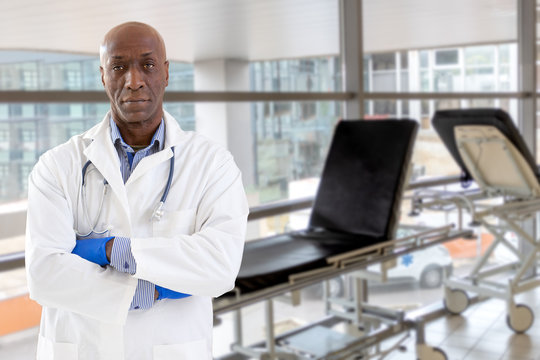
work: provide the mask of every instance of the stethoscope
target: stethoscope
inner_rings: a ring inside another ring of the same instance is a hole
[[[90,221],[86,198],[86,183],[85,179],[86,175],[89,171],[88,169],[92,162],[90,159],[84,165],[82,169],[82,206],[85,219],[91,226],[91,232],[95,232],[98,234],[105,232],[96,232],[95,229],[99,220],[99,218],[103,209],[104,201],[107,194],[109,185],[108,181],[104,177],[103,182],[104,186],[96,218],[94,222]],[[162,197],[152,213],[151,221],[159,221],[164,214],[163,207],[168,195],[171,185],[174,172],[174,145],[171,149],[173,154],[170,160],[170,165],[168,178]]]

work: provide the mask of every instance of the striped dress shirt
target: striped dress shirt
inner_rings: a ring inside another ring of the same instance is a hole
[[[125,183],[139,162],[145,157],[162,150],[164,146],[165,128],[163,120],[162,120],[151,141],[150,145],[143,149],[136,151],[130,146],[125,143],[115,122],[110,117],[111,137],[112,141],[117,151],[120,161],[120,170]],[[133,275],[136,271],[136,263],[131,251],[131,238],[116,236],[112,248],[110,265],[119,271]],[[129,310],[145,309],[152,308],[154,301],[155,286],[153,283],[139,279],[137,287]]]

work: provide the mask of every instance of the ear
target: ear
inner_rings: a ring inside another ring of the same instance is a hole
[[[165,86],[168,86],[169,72],[169,61],[167,60],[164,65],[165,65],[166,78],[165,79]]]
[[[100,66],[101,79],[103,86],[105,86],[104,75],[104,70],[102,66]]]

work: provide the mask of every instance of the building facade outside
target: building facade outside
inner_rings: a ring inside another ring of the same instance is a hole
[[[27,198],[27,177],[40,155],[49,149],[88,129],[100,121],[109,108],[109,103],[87,103],[83,104],[69,103],[0,103],[0,203],[14,201]],[[69,91],[92,90],[102,90],[98,58],[89,56],[35,52],[14,52],[2,51],[4,56],[0,68],[0,90],[24,90],[28,91],[47,90],[65,90]],[[191,65],[172,62],[170,66],[169,89],[189,91],[193,89],[193,73]],[[178,119],[184,129],[190,130],[194,129],[194,104],[167,103],[164,107]]]
[[[296,196],[290,192],[290,183],[304,179],[317,178],[321,172],[336,121],[343,117],[343,103],[329,101],[306,102],[260,102],[251,104],[251,130],[253,135],[254,169],[255,187],[247,192],[257,193],[258,202],[263,203]],[[480,92],[515,91],[517,87],[517,57],[516,43],[367,54],[364,58],[364,87],[367,92]],[[98,122],[110,106],[106,103],[56,103],[30,104],[0,103],[0,204],[26,198],[27,176],[40,155],[48,149],[89,128]],[[65,54],[3,51],[4,59],[0,65],[0,90],[102,90],[97,57]],[[463,107],[501,107],[516,118],[516,100],[453,99],[449,100],[375,100],[366,102],[366,118],[409,117],[420,122],[421,126],[414,161],[421,174],[446,175],[457,172],[457,167],[449,166],[446,151],[430,127],[430,117],[436,109]],[[341,59],[337,56],[269,61],[259,61],[250,63],[250,89],[256,92],[339,92],[343,88]],[[193,91],[193,65],[171,62],[168,90]],[[165,103],[166,109],[176,117],[185,130],[195,130],[195,105],[186,103]]]

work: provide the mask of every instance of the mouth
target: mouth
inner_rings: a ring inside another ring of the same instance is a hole
[[[128,104],[134,104],[143,103],[148,101],[150,100],[144,99],[127,99],[122,101],[122,102]]]

